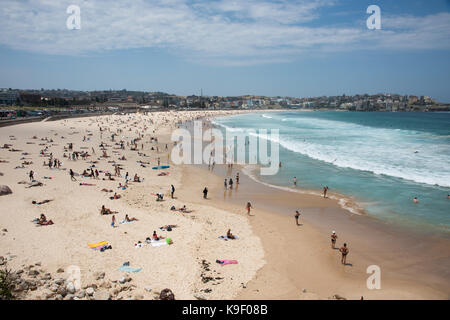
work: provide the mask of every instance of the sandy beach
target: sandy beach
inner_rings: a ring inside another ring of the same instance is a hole
[[[177,299],[358,299],[443,299],[449,299],[450,240],[444,237],[416,236],[364,216],[355,215],[341,208],[337,200],[322,198],[318,196],[270,190],[241,173],[241,184],[231,192],[223,189],[223,176],[235,176],[237,168],[230,172],[218,166],[213,173],[202,166],[172,165],[169,155],[172,145],[170,135],[179,123],[222,115],[230,115],[238,111],[182,111],[106,116],[30,123],[0,128],[0,166],[0,185],[7,185],[13,193],[0,197],[0,254],[12,270],[37,270],[33,278],[40,283],[35,290],[21,290],[23,299],[60,299],[68,297],[53,290],[51,281],[67,277],[67,271],[70,266],[80,267],[81,287],[68,298],[95,299],[85,290],[92,288],[111,299],[156,299],[163,288],[170,288]],[[379,264],[382,271],[382,290],[369,290],[366,286],[366,267]],[[338,230],[337,248],[348,240],[350,248],[347,265],[341,265],[338,251],[330,248],[330,230]],[[145,241],[155,230],[158,236],[172,239],[170,246],[163,238],[159,247]],[[91,249],[88,245],[107,241],[112,248],[103,251]],[[100,215],[102,205],[116,213],[116,227],[111,226],[112,214]],[[40,225],[32,222],[43,213],[54,225]],[[100,173],[98,179],[81,176],[84,170],[90,173],[91,166]],[[229,229],[240,238],[227,241],[220,239]],[[49,157],[61,161],[60,168],[48,168]],[[254,216],[248,216],[244,207],[247,201],[252,201]],[[294,225],[295,208],[301,208],[300,226]],[[136,272],[125,272],[119,269],[125,262]],[[216,260],[234,260],[238,264],[220,265]],[[67,158],[74,151],[81,155],[76,161]],[[124,184],[127,171],[130,180],[125,188],[120,188],[118,183]],[[179,208],[185,205],[189,212],[170,210],[172,206]],[[209,188],[208,199],[203,199],[202,191],[205,186]],[[139,221],[121,223],[126,215]],[[170,231],[163,231],[159,227],[177,225]],[[159,163],[170,168],[153,170]],[[158,192],[164,194],[163,201],[156,201]],[[29,173],[32,169],[35,182],[31,185]],[[171,184],[175,187],[174,199],[170,197]],[[43,274],[50,274],[51,282],[42,278]],[[68,173],[71,169],[75,172],[74,182]],[[120,167],[120,176],[115,174],[115,165]],[[46,204],[32,204],[44,200],[52,200]],[[121,198],[111,200],[116,192]],[[83,160],[82,152],[90,154]],[[141,182],[133,181],[136,174]]]

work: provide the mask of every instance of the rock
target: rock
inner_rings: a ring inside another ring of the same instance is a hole
[[[72,294],[67,294],[64,298],[64,300],[72,300],[76,297]]]
[[[56,292],[58,291],[59,286],[57,284],[53,284],[52,286],[51,284],[50,290],[55,293]]]
[[[119,279],[119,283],[124,284],[126,282],[126,278],[124,277],[123,277]]]
[[[100,286],[100,287],[104,288],[109,289],[113,286],[110,285],[112,284],[107,281],[103,281]]]
[[[41,266],[41,262],[37,262],[36,264],[35,262],[35,266]]]
[[[204,296],[198,293],[195,293],[193,296],[198,300],[207,300]]]
[[[33,276],[34,277],[38,275],[39,275],[39,271],[35,270],[30,270],[28,273],[29,276]]]
[[[3,228],[2,230],[3,232],[7,232],[9,231],[5,228]]]
[[[152,288],[148,286],[147,285],[144,289],[148,292],[151,292],[152,290]]]
[[[51,280],[52,278],[51,274],[49,273],[47,273],[41,277],[41,280]]]
[[[0,265],[2,265],[6,264],[6,259],[2,256],[0,256]]]
[[[20,269],[16,271],[16,274],[19,275],[23,273],[24,271],[21,269]]]
[[[82,299],[80,298],[84,298],[86,294],[84,290],[81,290],[76,293],[76,297]]]
[[[95,271],[94,276],[96,279],[96,280],[100,280],[104,279],[105,275],[105,272],[96,272]]]
[[[132,278],[131,277],[127,277],[126,276],[125,281],[128,282],[132,281]]]
[[[72,282],[68,282],[70,283],[67,283],[66,288],[67,292],[70,294],[74,294],[76,291],[75,286]]]
[[[306,289],[304,288],[302,288],[302,292],[305,293],[306,293]]]
[[[143,300],[144,298],[144,296],[139,294],[134,296],[135,300]]]
[[[175,300],[174,294],[173,293],[170,289],[166,288],[167,289],[163,289],[160,294],[160,300]]]
[[[337,294],[333,295],[333,298],[337,300],[346,300],[346,298],[341,296]]]
[[[95,300],[110,300],[111,298],[110,293],[108,291],[104,290],[98,290],[100,291],[96,291],[93,296]]]
[[[12,190],[7,186],[5,185],[1,185],[0,188],[0,196],[2,196],[12,194]]]
[[[61,295],[59,294],[54,297],[56,301],[57,300],[63,300],[64,297]]]
[[[58,288],[57,293],[62,296],[63,296],[63,297],[67,295],[67,291],[65,287],[61,286],[59,287]]]
[[[94,293],[95,292],[93,288],[92,287],[88,287],[85,292],[87,295],[92,296]]]
[[[62,268],[58,268],[57,271],[57,273],[63,273],[66,271]]]
[[[60,285],[64,284],[65,280],[61,278],[57,278],[59,279],[55,279],[54,282],[55,284]]]

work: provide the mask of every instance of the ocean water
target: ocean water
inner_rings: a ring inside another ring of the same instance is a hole
[[[450,232],[450,199],[446,199],[450,191],[450,113],[390,113],[328,112],[314,111],[312,112],[301,112],[257,113],[215,118],[213,123],[238,134],[246,135],[248,129],[280,129],[279,145],[282,167],[275,176],[258,176],[262,182],[278,186],[293,186],[293,176],[297,177],[297,187],[319,191],[326,185],[334,192],[355,198],[357,204],[369,214],[379,218],[416,227],[433,227],[445,232]],[[413,197],[418,197],[419,204],[412,203]]]

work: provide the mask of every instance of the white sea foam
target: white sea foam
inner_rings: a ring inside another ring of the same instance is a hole
[[[420,183],[450,187],[450,146],[447,136],[438,136],[425,132],[410,130],[375,128],[346,122],[309,118],[291,118],[287,125],[280,126],[280,138],[276,142],[288,150],[305,155],[311,158],[329,163],[341,168],[346,168],[399,178]],[[217,123],[225,128],[245,133],[246,129],[230,128],[221,123]],[[271,139],[270,135],[266,137],[256,134],[255,135],[261,138]],[[281,120],[276,118],[272,121]]]

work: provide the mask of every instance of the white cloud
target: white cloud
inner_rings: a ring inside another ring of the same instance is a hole
[[[187,59],[215,64],[242,65],[289,61],[306,52],[319,51],[329,52],[367,48],[410,49],[450,48],[450,14],[444,13],[422,17],[406,16],[382,18],[382,30],[367,30],[361,22],[350,27],[330,26],[311,27],[307,23],[318,19],[320,9],[335,4],[335,0],[296,1],[240,0],[198,1],[176,0],[155,1],[137,0],[108,1],[104,0],[72,0],[68,1],[36,0],[21,1],[13,0],[2,0],[0,11],[0,44],[17,49],[48,54],[71,55],[81,55],[117,49],[156,47],[171,48]],[[66,25],[66,9],[71,3],[81,7],[81,30],[67,30]]]

